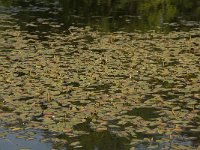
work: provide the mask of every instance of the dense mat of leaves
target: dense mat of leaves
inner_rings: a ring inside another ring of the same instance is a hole
[[[1,20],[0,41],[0,114],[0,120],[12,126],[21,123],[29,127],[44,129],[54,132],[64,133],[70,137],[80,136],[95,131],[99,132],[108,131],[119,137],[123,137],[128,139],[133,147],[141,143],[147,143],[151,147],[176,147],[184,149],[186,147],[191,149],[197,147],[199,142],[200,122],[200,47],[200,29],[196,28],[188,32],[172,32],[168,34],[151,32],[145,33],[128,33],[124,32],[106,33],[102,33],[93,31],[89,28],[80,28],[70,27],[69,34],[65,33],[60,34],[52,33],[50,36],[42,37],[47,40],[42,40],[37,34],[33,35],[21,30],[18,26],[8,25],[10,16],[2,15],[1,18],[7,18]],[[78,127],[82,125],[88,126],[84,129]],[[192,145],[184,141],[193,141]],[[74,146],[80,145],[75,142]]]

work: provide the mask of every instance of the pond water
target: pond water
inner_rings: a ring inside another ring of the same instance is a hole
[[[9,0],[1,0],[0,3],[1,7],[0,11],[5,12],[10,14],[16,18],[16,23],[21,25],[21,29],[29,30],[35,32],[38,30],[41,32],[43,31],[58,32],[60,28],[67,29],[71,26],[90,26],[94,28],[103,31],[117,31],[121,30],[126,31],[131,31],[140,30],[144,31],[153,30],[163,31],[180,30],[187,30],[193,27],[199,26],[200,14],[199,8],[200,2],[196,0],[126,0],[111,0],[113,1],[96,0],[92,1],[88,0],[72,1],[74,0],[43,0],[45,1],[37,0],[17,0],[13,1]]]
[[[0,75],[0,133],[0,150],[37,149],[49,150],[53,149],[64,150],[77,149],[98,150],[159,149],[195,149],[200,147],[200,73],[200,65],[199,61],[200,53],[200,1],[194,0],[96,0],[0,0]]]
[[[78,138],[74,138],[70,139],[65,136],[60,134],[60,135],[46,131],[42,130],[38,130],[22,128],[11,128],[9,129],[2,126],[1,125],[0,132],[0,150],[36,150],[40,149],[45,150],[49,150],[53,149],[58,150],[70,150],[75,148],[73,146],[69,146],[68,142],[79,140],[82,145],[83,146],[77,146],[76,149],[99,150],[103,149],[110,150],[114,148],[115,150],[128,149],[129,147],[126,139],[120,138],[115,137],[109,134],[109,132],[104,132],[98,133],[94,132],[89,135],[85,135]],[[77,142],[73,142],[71,143],[75,143]],[[127,143],[126,147],[125,143]],[[59,142],[62,141],[64,142]],[[124,144],[121,143],[123,142]]]
[[[51,149],[52,145],[51,143],[46,141],[42,142],[43,139],[44,141],[44,135],[45,133],[40,131],[30,130],[23,130],[15,131],[9,130],[1,126],[0,131],[0,150],[12,150],[27,149],[31,149],[36,150],[40,149],[47,150]]]

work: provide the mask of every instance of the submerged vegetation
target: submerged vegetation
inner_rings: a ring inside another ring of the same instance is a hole
[[[194,136],[200,132],[200,120],[199,116],[200,110],[200,90],[199,57],[200,29],[196,28],[188,32],[172,32],[167,34],[150,31],[146,33],[133,33],[121,32],[107,33],[92,31],[89,27],[83,28],[71,27],[67,33],[59,34],[54,33],[50,36],[46,36],[47,41],[41,41],[37,35],[32,35],[27,32],[18,30],[18,26],[9,26],[4,24],[9,21],[9,16],[1,15],[1,28],[5,29],[0,31],[1,45],[0,49],[1,55],[0,70],[1,76],[0,81],[1,101],[0,105],[1,113],[1,120],[8,125],[14,125],[21,124],[27,127],[45,129],[49,131],[63,134],[70,138],[80,137],[95,132],[107,132],[127,140],[129,147],[136,147],[143,144],[149,147],[165,148],[170,147],[187,148],[191,149],[197,147],[200,139]],[[82,147],[80,140],[68,144],[72,147]]]

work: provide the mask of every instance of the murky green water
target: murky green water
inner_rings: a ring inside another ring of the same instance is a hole
[[[177,30],[187,30],[193,27],[199,26],[200,15],[199,6],[200,6],[199,1],[195,0],[149,0],[114,0],[110,1],[94,0],[95,1],[85,0],[76,1],[68,0],[47,0],[43,1],[37,0],[26,0],[28,1],[20,0],[11,1],[9,0],[1,0],[1,11],[5,12],[10,14],[16,18],[16,23],[20,24],[21,28],[35,32],[38,30],[41,32],[49,31],[54,32],[59,32],[60,28],[65,29],[71,26],[90,26],[96,29],[99,29],[103,31],[116,31],[120,30],[127,31],[132,31],[139,30],[146,31],[151,29],[156,30],[162,30],[166,31]]]
[[[196,0],[118,0],[108,1],[82,0],[78,1],[66,0],[0,0],[0,114],[0,150],[9,150],[24,148],[48,150],[52,148],[61,150],[68,149],[104,150],[149,149],[195,149],[199,147],[200,140],[199,136],[200,130],[200,65],[199,61],[200,51],[200,30],[199,26],[200,16],[200,2]]]

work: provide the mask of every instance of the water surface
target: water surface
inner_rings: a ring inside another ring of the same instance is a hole
[[[0,0],[0,75],[0,119],[8,124],[11,128],[1,128],[0,133],[6,133],[0,141],[0,149],[24,148],[51,149],[89,149],[93,150],[126,149],[133,147],[137,149],[164,149],[177,148],[191,149],[199,147],[199,116],[200,106],[199,85],[200,81],[199,68],[199,35],[200,5],[198,0],[126,0],[98,1],[82,0],[78,1],[70,0]],[[33,139],[27,142],[27,139],[17,138],[21,136],[25,136],[29,131],[34,132]],[[33,129],[13,131],[20,123]],[[46,142],[41,141],[51,138]]]
[[[199,1],[193,0],[187,1],[189,0],[156,0],[158,1],[150,0],[125,0],[114,0],[110,1],[94,0],[95,1],[85,0],[76,1],[70,0],[47,0],[43,1],[39,0],[17,0],[13,1],[9,0],[1,0],[0,3],[1,6],[0,11],[3,12],[9,13],[17,19],[16,23],[21,25],[21,29],[29,30],[35,32],[45,32],[50,30],[52,32],[59,32],[61,28],[64,30],[69,28],[71,26],[90,26],[96,29],[103,31],[117,31],[121,30],[125,31],[132,32],[136,30],[146,31],[150,30],[165,31],[177,30],[175,31],[183,30],[187,30],[193,27],[199,26],[200,14],[199,8],[200,6]]]

